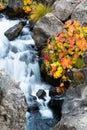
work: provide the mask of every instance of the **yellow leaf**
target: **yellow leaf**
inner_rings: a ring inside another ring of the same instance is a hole
[[[24,0],[24,4],[25,6],[28,5],[32,4],[33,0]]]

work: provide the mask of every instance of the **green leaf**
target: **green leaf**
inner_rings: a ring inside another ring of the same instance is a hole
[[[80,57],[76,60],[75,67],[79,69],[84,67],[85,63],[84,65],[84,61],[82,57]]]

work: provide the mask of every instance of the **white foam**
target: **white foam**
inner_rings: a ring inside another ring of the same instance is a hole
[[[40,74],[39,65],[37,61],[33,61],[34,60],[32,54],[33,52],[36,56],[36,52],[32,50],[29,50],[28,45],[35,45],[35,43],[31,36],[29,31],[26,27],[24,28],[23,28],[22,32],[26,34],[23,36],[27,39],[25,40],[21,39],[21,36],[20,36],[13,41],[10,41],[5,37],[4,32],[19,22],[18,20],[14,21],[16,20],[11,21],[10,19],[10,21],[4,18],[0,21],[0,69],[5,69],[9,75],[10,74],[14,78],[16,82],[20,82],[20,87],[23,92],[24,92],[27,102],[28,102],[28,99],[29,95],[33,95],[36,96],[37,91],[40,89],[44,89],[46,92],[46,96],[44,97],[46,101],[42,100],[37,98],[37,102],[39,102],[40,106],[40,113],[41,113],[43,118],[51,118],[53,117],[52,112],[47,106],[47,102],[48,103],[50,99],[49,94],[49,86],[41,82],[41,78]],[[13,51],[12,53],[12,47],[16,48],[18,50],[14,53]],[[25,59],[26,60],[27,58],[28,62],[26,63]],[[30,35],[29,36],[29,37],[26,36]],[[22,58],[22,60],[19,59]],[[27,57],[26,59],[24,58]],[[26,57],[23,57],[24,56]],[[31,62],[32,61],[32,64]]]

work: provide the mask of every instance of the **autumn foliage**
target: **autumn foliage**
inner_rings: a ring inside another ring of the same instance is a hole
[[[26,14],[28,14],[30,19],[34,22],[37,22],[39,20],[48,13],[52,11],[51,7],[43,4],[41,3],[37,3],[37,1],[35,0],[24,0],[24,7],[23,8]]]
[[[35,22],[37,22],[39,20],[48,13],[52,11],[51,7],[49,6],[43,5],[42,3],[38,3],[40,4],[37,4],[33,7],[30,15],[30,19]]]
[[[79,21],[73,20],[68,20],[64,25],[64,27],[65,31],[64,31],[59,34],[57,34],[48,39],[47,46],[43,49],[42,54],[43,52],[44,63],[46,70],[47,74],[55,79],[61,78],[61,82],[64,86],[63,82],[68,80],[69,82],[69,77],[67,76],[67,72],[71,70],[71,69],[75,67],[79,68],[79,67],[83,67],[84,65],[82,57],[87,49],[87,27],[81,27]],[[78,65],[80,61],[81,65],[79,66]]]
[[[5,5],[1,2],[0,3],[0,11],[4,9],[5,9]]]
[[[24,0],[24,5],[23,10],[24,8],[25,13],[29,14],[31,11],[34,5],[35,4],[37,3],[33,0]]]

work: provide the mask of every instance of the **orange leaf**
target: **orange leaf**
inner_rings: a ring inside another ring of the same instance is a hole
[[[26,6],[25,11],[27,13],[29,13],[31,10],[32,9],[28,6]]]

